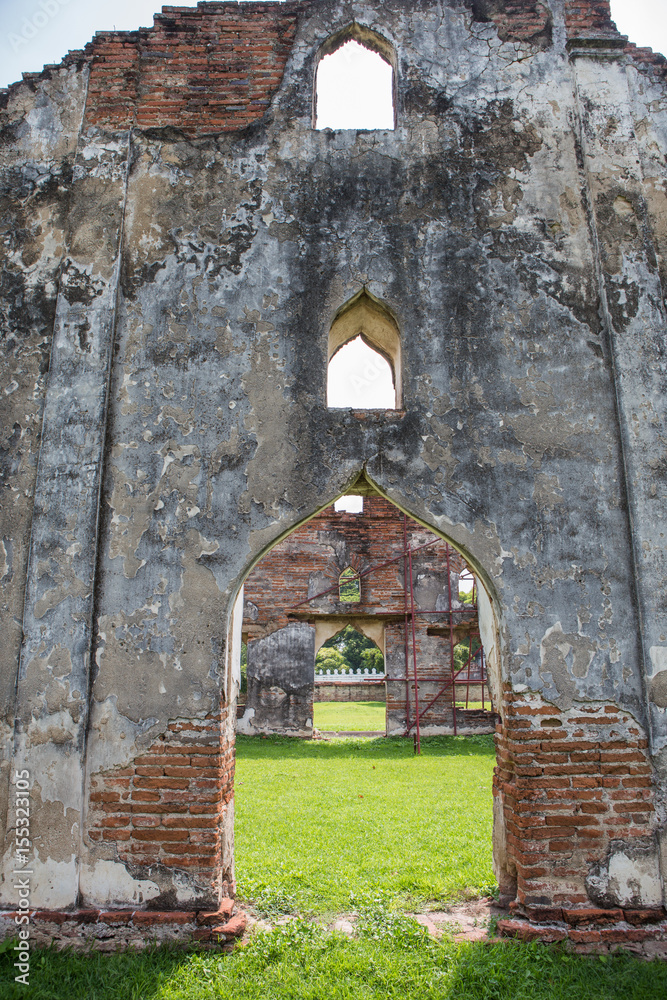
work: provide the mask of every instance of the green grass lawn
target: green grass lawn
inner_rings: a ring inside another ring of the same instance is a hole
[[[30,988],[13,983],[12,957],[0,955],[0,997],[4,1000],[244,1000],[470,1000],[663,1000],[667,993],[667,963],[647,963],[621,955],[601,958],[572,956],[558,948],[510,943],[500,945],[437,943],[427,939],[415,923],[393,919],[382,925],[371,921],[354,940],[297,921],[255,938],[248,946],[227,954],[185,952],[164,948],[139,954],[132,952],[113,955],[42,952],[33,955]]]
[[[314,702],[314,727],[321,731],[347,732],[352,731],[362,732],[367,731],[385,731],[386,702],[368,701],[362,702]]]
[[[492,774],[495,758],[492,737],[436,737],[422,740],[422,756],[414,756],[412,740],[378,738],[307,741],[277,737],[260,740],[252,737],[238,737],[236,783],[236,871],[240,895],[268,912],[330,913],[352,909],[356,904],[378,899],[411,907],[444,904],[463,897],[488,894],[496,886],[491,866]]]

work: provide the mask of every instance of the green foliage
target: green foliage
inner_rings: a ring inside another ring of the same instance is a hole
[[[457,670],[466,669],[471,641],[472,643],[472,656],[474,657],[481,647],[481,642],[478,636],[472,638],[468,637],[464,639],[454,647],[454,653],[455,669]]]
[[[241,965],[245,974],[254,968],[261,973],[269,966],[283,963],[287,953],[300,954],[326,951],[330,937],[321,926],[308,920],[297,918],[281,925],[270,931],[262,931],[255,935],[251,943],[243,949]]]
[[[376,901],[369,906],[359,908],[356,925],[356,932],[360,937],[377,941],[390,942],[398,946],[403,950],[416,949],[427,949],[435,946],[426,929],[413,918],[407,916],[403,913],[390,909],[380,901]]]
[[[251,887],[253,909],[259,917],[264,919],[275,920],[283,916],[298,914],[298,903],[296,895],[288,892],[281,886],[258,886],[257,890],[253,892]]]
[[[332,671],[337,670],[340,672],[349,668],[347,661],[343,655],[337,648],[324,645],[318,652],[315,659],[316,669],[326,671],[327,669]]]
[[[380,650],[377,646],[374,645],[361,651],[361,665],[362,669],[371,671],[374,669],[379,673],[384,672],[384,659]]]
[[[348,624],[345,629],[325,642],[318,652],[316,659],[316,664],[318,668],[326,654],[325,650],[336,650],[343,658],[345,668],[355,670],[375,668],[378,672],[384,671],[384,660],[381,652],[374,642]]]
[[[242,642],[241,649],[241,664],[240,671],[241,675],[240,686],[240,692],[244,694],[247,693],[247,653],[248,651],[246,642]]]
[[[358,573],[351,567],[346,567],[339,576],[339,601],[347,603],[358,603],[361,599],[361,581]]]

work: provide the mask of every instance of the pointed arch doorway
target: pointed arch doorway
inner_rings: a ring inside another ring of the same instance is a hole
[[[490,681],[480,628],[477,586],[467,594],[461,591],[460,579],[471,574],[464,557],[440,535],[405,514],[361,476],[354,487],[363,506],[350,512],[327,507],[310,517],[262,557],[246,577],[242,632],[248,648],[247,695],[237,728],[246,735],[275,733],[298,736],[313,736],[314,660],[322,645],[349,625],[375,641],[384,661],[382,676],[368,664],[341,662],[328,664],[328,677],[317,677],[327,684],[327,698],[347,700],[352,681],[379,688],[388,711],[382,728],[388,736],[413,736],[419,750],[420,736],[494,731]],[[343,686],[335,693],[332,682]]]
[[[252,706],[247,704],[240,718],[240,732],[267,736],[269,713],[280,706],[282,715],[293,735],[312,736],[312,693],[303,690],[311,679],[316,647],[341,628],[343,612],[339,606],[333,612],[328,602],[339,597],[340,573],[351,565],[359,574],[362,590],[373,574],[364,572],[375,565],[354,561],[322,519],[330,504],[305,517],[300,523],[268,546],[245,575],[245,617],[243,613],[243,589],[237,599],[233,626],[239,638],[248,638],[248,692],[271,659],[268,650],[288,653],[288,672],[297,673],[301,663],[301,680],[291,690],[285,674],[277,671],[275,657]],[[487,691],[497,712],[500,708],[500,676],[496,602],[479,567],[469,562],[438,528],[411,517],[406,539],[399,540],[398,550],[388,560],[382,585],[386,590],[388,576],[394,574],[394,589],[405,593],[405,573],[413,583],[413,597],[421,607],[429,599],[432,617],[422,636],[415,637],[403,607],[401,616],[388,610],[381,620],[383,653],[393,644],[393,662],[401,664],[400,673],[386,679],[387,733],[414,738],[420,714],[419,695],[422,691],[421,734],[452,731],[451,721],[457,719],[456,689],[447,691],[445,701],[451,709],[449,729],[437,717],[439,691],[427,690],[430,678],[406,674],[405,637],[412,632],[413,648],[424,640],[442,646],[443,638],[432,623],[436,614],[452,617],[452,590],[459,597],[458,578],[463,567],[472,564],[476,578],[480,641],[486,649]],[[280,629],[270,630],[256,598],[262,587],[266,589],[271,576],[263,563],[273,552],[282,574],[281,599],[288,598]],[[498,879],[507,898],[514,896],[516,884],[513,862],[507,857],[504,810],[500,800],[494,808],[494,850]],[[363,472],[347,492],[363,495],[367,513],[374,503],[376,514],[389,507],[408,520],[408,513],[382,494]],[[315,567],[300,559],[297,549],[305,536],[319,555],[327,549],[334,569],[320,564]],[[445,567],[438,573],[430,556],[439,547],[444,550]],[[255,673],[251,670],[253,641],[264,654]],[[355,604],[343,623],[359,617],[360,610]],[[364,514],[344,513],[351,526]],[[448,593],[447,612],[436,601]],[[257,711],[257,701],[263,701],[264,716]],[[295,558],[289,566],[289,551]],[[392,639],[388,642],[387,635],[393,628]],[[460,558],[461,568],[452,564]],[[381,516],[377,522],[387,528]]]

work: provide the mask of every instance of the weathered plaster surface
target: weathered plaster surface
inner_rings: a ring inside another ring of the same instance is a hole
[[[667,743],[663,666],[667,637],[664,601],[664,152],[667,145],[666,90],[621,54],[583,47],[569,59],[564,47],[562,0],[552,0],[543,31],[531,44],[513,41],[460,3],[323,1],[302,11],[283,80],[263,120],[243,132],[189,140],[174,130],[110,134],[80,125],[86,73],[71,68],[19,89],[4,132],[21,152],[6,168],[6,190],[18,219],[8,272],[29,289],[7,321],[8,332],[23,331],[2,363],[0,405],[10,407],[1,454],[8,464],[0,554],[7,640],[1,652],[7,747],[17,715],[16,760],[35,768],[35,821],[43,832],[55,802],[63,813],[40,854],[44,866],[65,864],[67,836],[85,885],[111,852],[78,835],[91,778],[130,761],[175,718],[215,715],[225,691],[228,608],[252,562],[273,542],[345,490],[363,466],[382,493],[460,547],[488,590],[498,680],[521,686],[564,710],[589,700],[619,704],[648,729],[655,751]],[[311,86],[320,45],[354,19],[379,31],[396,50],[397,129],[385,132],[314,131],[311,127]],[[403,412],[366,414],[325,408],[328,329],[341,306],[364,287],[393,312],[402,336]],[[134,898],[147,879],[137,868],[127,883],[109,870],[104,877]],[[608,868],[621,896],[636,877],[618,861]],[[81,887],[68,866],[58,904],[74,903]],[[11,703],[22,628],[25,637],[15,710]],[[36,163],[22,195],[16,163]],[[41,778],[41,747],[48,747],[54,768]],[[38,474],[35,455],[43,407],[44,427]]]
[[[313,702],[315,639],[315,629],[306,623],[293,623],[249,644],[247,675],[248,681],[247,708],[237,727],[238,731],[251,735],[255,733],[282,731],[296,735],[313,735]]]
[[[608,855],[602,863],[596,867],[587,880],[587,884],[592,900],[599,905],[608,906],[642,906],[659,907],[662,902],[659,865],[654,842],[629,844],[612,842]]]

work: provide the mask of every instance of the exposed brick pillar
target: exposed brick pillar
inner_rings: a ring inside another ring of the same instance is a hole
[[[610,0],[565,0],[565,20],[567,35],[569,39],[584,35],[589,35],[593,32],[609,33],[616,34],[616,26],[611,17]]]
[[[92,841],[102,842],[113,848],[117,860],[129,865],[144,878],[150,878],[153,869],[183,870],[193,877],[201,893],[194,902],[217,908],[220,897],[234,895],[233,873],[224,848],[233,796],[234,754],[233,728],[227,730],[226,707],[220,716],[203,720],[173,720],[166,732],[128,766],[98,773],[91,782],[88,838]],[[176,908],[182,901],[158,898],[148,904],[160,909]]]
[[[154,17],[154,27],[130,32],[99,32],[83,53],[91,68],[86,114],[87,122],[101,127],[126,128],[136,124],[139,128],[175,127],[190,135],[239,130],[258,120],[266,112],[279,85],[296,31],[296,5],[279,3],[256,3],[240,5],[233,1],[200,8],[168,7]]]
[[[504,714],[496,735],[498,761],[494,777],[494,796],[502,802],[508,866],[516,868],[517,901],[523,912],[535,919],[545,919],[562,910],[596,907],[600,911],[617,908],[619,903],[609,885],[608,859],[625,850],[629,865],[652,867],[655,821],[650,765],[645,735],[631,715],[610,704],[578,706],[564,712],[534,696],[517,695],[506,689]],[[631,908],[654,905],[659,908],[659,901],[627,898],[620,903]],[[660,885],[656,871],[654,883]]]

